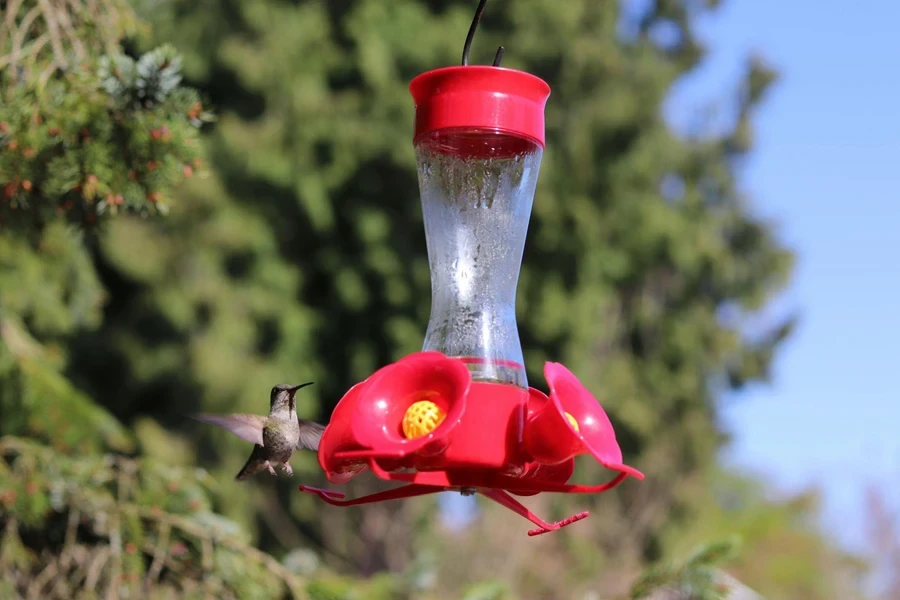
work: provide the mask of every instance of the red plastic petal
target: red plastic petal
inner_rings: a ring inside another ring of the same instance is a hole
[[[350,426],[351,419],[356,412],[360,395],[368,382],[364,381],[353,386],[338,403],[333,412],[329,423],[326,428],[320,441],[318,452],[318,460],[329,481],[336,484],[345,483],[367,468],[366,460],[350,459],[342,459],[336,456],[338,452],[360,448],[359,444],[354,438]]]
[[[346,507],[399,499],[441,492],[443,488],[415,484],[411,484],[350,500],[344,500],[344,494],[340,492],[321,489],[303,485],[299,486],[300,491],[310,493],[318,496],[327,503],[336,506]]]
[[[623,464],[621,450],[617,443],[614,429],[608,417],[597,400],[567,368],[559,363],[547,362],[544,369],[545,377],[550,388],[550,399],[561,414],[569,413],[578,422],[578,431],[565,419],[566,425],[574,436],[581,440],[587,450],[605,467],[642,478],[644,477],[639,471]]]
[[[566,367],[559,363],[547,362],[545,366],[544,373],[550,389],[550,398],[560,411],[570,414],[578,423],[577,432],[567,418],[567,425],[573,433],[583,441],[601,464],[622,464],[622,453],[617,443],[614,430],[608,417],[596,399]]]
[[[374,455],[402,453],[407,456],[415,452],[436,453],[444,450],[446,437],[459,422],[465,410],[466,398],[471,380],[470,372],[461,361],[449,358],[438,352],[427,351],[413,354],[381,369],[370,377],[356,404],[356,409],[351,418],[351,429],[356,440],[363,448],[372,450]],[[402,435],[401,422],[406,411],[412,403],[424,399],[431,400],[443,410],[446,416],[434,431],[420,438],[408,439]]]

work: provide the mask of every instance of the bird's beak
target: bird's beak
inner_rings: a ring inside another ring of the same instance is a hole
[[[301,384],[289,389],[289,402],[291,410],[295,409],[296,404],[295,397],[296,392],[300,389],[308,386],[313,384],[315,382],[307,382],[302,384]]]

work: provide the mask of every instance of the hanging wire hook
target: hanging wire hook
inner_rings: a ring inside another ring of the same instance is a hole
[[[504,52],[504,47],[500,46],[498,49],[493,62],[491,66],[497,67],[499,66],[503,56]]]
[[[462,56],[462,66],[469,66],[469,54],[474,36],[481,19],[487,0],[480,0],[474,17],[466,38]],[[500,65],[504,52],[503,46],[500,46],[497,51],[492,66],[496,67]]]

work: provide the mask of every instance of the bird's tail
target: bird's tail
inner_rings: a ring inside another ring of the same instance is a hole
[[[254,475],[261,471],[265,468],[265,461],[259,459],[254,451],[246,462],[235,478],[238,482]]]

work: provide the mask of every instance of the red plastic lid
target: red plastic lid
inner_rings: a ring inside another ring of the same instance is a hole
[[[541,79],[523,71],[490,66],[457,66],[437,69],[422,74],[413,79],[409,87],[416,107],[414,142],[425,135],[439,130],[464,128],[493,130],[532,139],[544,147],[545,143],[544,107],[550,94],[550,86]]]

